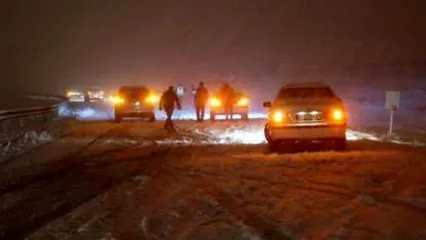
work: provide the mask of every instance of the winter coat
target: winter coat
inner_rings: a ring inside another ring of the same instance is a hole
[[[203,106],[207,104],[206,103],[208,99],[209,96],[208,91],[205,87],[201,87],[201,86],[197,88],[195,95],[195,105],[199,106]]]
[[[181,109],[181,104],[179,98],[176,93],[175,91],[166,90],[163,94],[160,101],[160,109],[169,110],[174,110],[176,102],[176,106],[177,104],[178,109]]]

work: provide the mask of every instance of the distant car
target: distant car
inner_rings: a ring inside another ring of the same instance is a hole
[[[232,115],[238,115],[244,120],[248,120],[249,104],[249,98],[245,95],[241,93],[236,93],[234,97],[232,109]],[[210,119],[213,121],[216,120],[216,116],[224,115],[226,114],[226,110],[223,104],[223,100],[220,95],[219,93],[212,95],[209,100]]]
[[[83,92],[76,90],[67,90],[66,92],[66,96],[70,102],[83,102],[84,100],[84,96]]]
[[[269,108],[268,115],[268,120],[264,129],[265,137],[273,152],[282,144],[298,141],[327,141],[333,143],[333,147],[337,150],[344,150],[346,145],[346,137],[345,137],[347,122],[345,110],[342,101],[329,86],[321,83],[295,83],[286,85],[280,89],[273,103],[264,101],[263,106]]]
[[[100,101],[104,99],[104,95],[105,95],[104,91],[100,88],[88,88],[90,89],[86,89],[84,93],[84,98],[85,102],[96,101]]]
[[[114,104],[115,116],[115,121],[118,122],[122,121],[122,119],[127,117],[148,118],[151,122],[155,121],[155,109],[159,101],[160,97],[153,91],[144,86],[122,86],[118,91],[118,95],[111,99]]]

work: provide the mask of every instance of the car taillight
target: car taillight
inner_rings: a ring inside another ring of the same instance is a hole
[[[117,105],[120,104],[124,103],[125,101],[124,99],[118,96],[112,96],[111,98],[110,96],[110,101]]]
[[[157,103],[158,101],[159,103],[160,98],[159,96],[152,94],[150,95],[146,98],[146,102],[153,104]]]
[[[271,111],[269,118],[269,119],[272,123],[279,124],[285,122],[286,118],[285,112],[281,110],[276,110],[272,112]]]
[[[333,121],[337,122],[341,122],[345,120],[345,115],[344,111],[340,108],[335,108],[331,110],[331,117]]]

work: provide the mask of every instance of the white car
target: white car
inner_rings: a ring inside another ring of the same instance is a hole
[[[275,151],[283,144],[301,141],[313,142],[318,141],[325,141],[333,143],[333,148],[337,150],[344,150],[346,146],[346,132],[347,122],[345,110],[342,101],[329,86],[321,83],[295,83],[286,85],[280,89],[273,103],[264,101],[263,106],[269,108],[268,115],[268,120],[264,129],[265,137],[270,146],[271,151]]]

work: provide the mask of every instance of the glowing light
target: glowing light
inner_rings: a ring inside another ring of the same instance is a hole
[[[247,106],[248,104],[248,98],[241,98],[237,103],[238,106]]]
[[[215,98],[211,98],[210,101],[210,105],[213,107],[219,107],[221,106],[221,102],[218,100],[220,99],[218,99],[214,97]]]
[[[148,96],[146,100],[146,102],[154,104],[154,103],[158,103],[160,101],[160,97],[157,95],[153,94],[149,96]]]
[[[334,109],[332,112],[332,116],[333,120],[340,121],[344,119],[344,114],[342,110],[338,109]]]
[[[279,123],[283,122],[284,118],[284,113],[281,111],[275,111],[272,115],[272,120],[277,123]]]
[[[67,91],[67,96],[69,97],[74,96],[78,96],[82,94],[80,92],[72,91]]]
[[[108,99],[113,103],[116,104],[120,104],[124,103],[124,99],[120,97],[116,96],[112,96]]]

